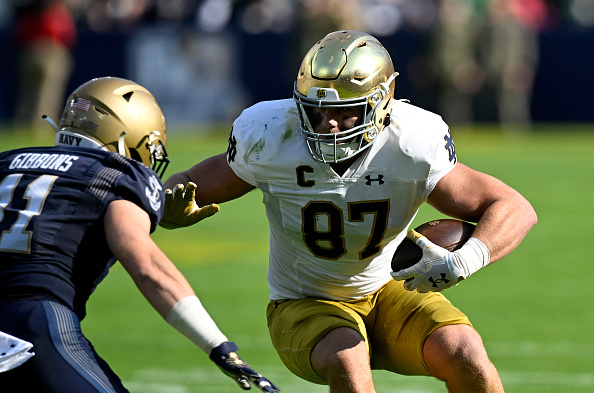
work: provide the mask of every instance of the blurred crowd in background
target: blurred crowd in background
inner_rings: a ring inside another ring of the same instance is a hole
[[[0,124],[31,127],[39,126],[42,113],[57,119],[67,93],[90,78],[112,74],[132,79],[151,90],[161,104],[169,122],[230,121],[254,101],[290,97],[294,78],[303,55],[315,41],[331,31],[345,29],[366,31],[380,39],[391,53],[400,76],[397,80],[397,98],[412,98],[413,103],[439,113],[450,123],[469,123],[485,121],[526,128],[534,121],[533,108],[535,81],[541,62],[542,36],[563,29],[572,33],[594,31],[594,0],[17,0],[1,0],[0,5],[0,31],[3,43],[0,52],[1,83],[0,88]],[[556,72],[558,79],[571,69]],[[584,52],[594,52],[591,46],[582,48]]]

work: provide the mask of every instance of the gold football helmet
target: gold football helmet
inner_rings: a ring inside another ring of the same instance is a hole
[[[346,160],[371,146],[379,132],[389,124],[389,112],[394,93],[394,79],[399,74],[395,71],[390,55],[377,39],[365,33],[356,31],[337,31],[327,35],[313,46],[303,58],[294,87],[294,98],[297,104],[302,130],[313,158],[322,162],[336,163]],[[338,108],[352,106],[361,107],[363,115],[361,123],[351,129],[332,134],[316,134],[311,114],[313,107],[326,108]]]
[[[93,79],[79,86],[68,98],[58,127],[54,126],[56,130],[55,145],[72,145],[99,148],[118,153],[137,160],[152,168],[161,178],[169,162],[165,148],[166,142],[166,125],[164,116],[154,96],[145,88],[130,80],[114,77],[103,77]]]

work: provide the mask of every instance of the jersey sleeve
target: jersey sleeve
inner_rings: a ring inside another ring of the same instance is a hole
[[[118,177],[113,190],[114,199],[123,199],[131,201],[147,212],[151,221],[151,233],[155,231],[164,211],[164,192],[162,184],[156,173],[141,163],[131,160],[126,160],[128,164],[124,166],[123,175]],[[113,159],[118,160],[126,159],[119,155],[113,155]]]
[[[246,153],[246,139],[245,130],[241,121],[238,118],[234,123],[228,139],[227,158],[227,162],[235,174],[243,180],[253,186],[256,186],[256,180],[250,168]]]
[[[456,166],[457,160],[455,145],[448,126],[440,116],[409,104],[405,102],[397,101],[393,112],[395,121],[399,126],[401,131],[400,138],[400,146],[402,151],[410,157],[415,166],[425,168],[423,176],[425,185],[424,198],[426,200],[439,181]]]
[[[274,168],[271,164],[277,161],[279,152],[278,145],[283,136],[279,134],[279,130],[285,129],[288,118],[296,118],[295,105],[293,99],[260,102],[247,109],[234,121],[232,130],[229,137],[229,143],[227,153],[227,161],[234,173],[243,180],[257,188],[258,176],[267,177]]]
[[[454,168],[457,162],[457,158],[455,149],[455,145],[449,129],[443,121],[442,126],[437,128],[433,147],[433,157],[427,182],[427,196],[431,193],[439,181],[441,179]]]

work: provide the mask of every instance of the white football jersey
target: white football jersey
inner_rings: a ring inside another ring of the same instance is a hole
[[[336,300],[347,300],[359,298],[377,290],[390,279],[392,257],[418,210],[440,179],[454,167],[456,160],[454,145],[448,127],[439,116],[402,101],[394,102],[391,114],[391,124],[380,133],[375,141],[342,176],[337,175],[330,165],[316,161],[311,157],[301,132],[296,106],[292,99],[259,103],[245,110],[235,122],[229,139],[228,162],[235,173],[245,181],[261,189],[270,227],[270,249],[268,279],[271,299],[294,299],[306,297],[318,297]]]

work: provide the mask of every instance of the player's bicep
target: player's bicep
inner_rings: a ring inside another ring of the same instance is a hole
[[[109,204],[104,220],[105,231],[110,249],[131,277],[141,292],[162,317],[165,318],[175,303],[181,299],[195,294],[187,281],[175,266],[157,246],[149,235],[150,221],[148,214],[132,202],[125,200],[116,200]]]
[[[505,191],[505,184],[494,178],[488,175],[474,170],[458,162],[455,167],[438,182],[428,199],[428,203],[440,212],[449,216],[472,222],[477,222],[489,205],[497,199],[497,195]]]
[[[109,248],[117,259],[126,267],[126,264],[138,264],[142,256],[143,250],[147,251],[147,245],[152,245],[152,240],[149,235],[151,222],[148,214],[137,205],[127,200],[115,200],[109,204],[104,219],[104,223],[105,233]]]

